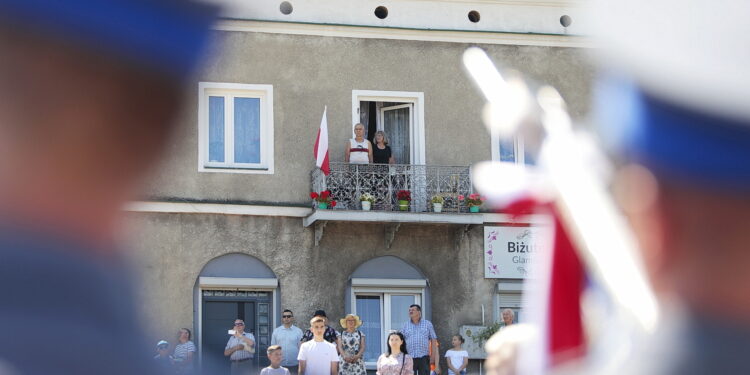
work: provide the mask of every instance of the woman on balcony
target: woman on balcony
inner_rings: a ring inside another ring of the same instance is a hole
[[[375,133],[374,140],[375,144],[373,148],[373,159],[375,164],[395,164],[395,158],[393,157],[391,149],[388,145],[388,139],[384,131],[378,131]]]
[[[345,161],[354,164],[368,164],[373,162],[373,147],[369,140],[364,138],[364,125],[359,123],[354,126],[355,138],[349,140],[345,153]]]

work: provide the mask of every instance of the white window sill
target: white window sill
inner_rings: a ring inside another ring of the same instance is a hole
[[[199,172],[216,173],[222,173],[245,174],[274,174],[273,167],[265,168],[250,168],[232,167],[228,166],[226,167],[204,166],[199,167]]]

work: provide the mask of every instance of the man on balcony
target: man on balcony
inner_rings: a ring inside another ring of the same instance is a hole
[[[359,123],[354,126],[355,138],[349,139],[345,153],[345,161],[354,164],[368,164],[373,162],[373,150],[371,142],[364,138],[364,124]]]

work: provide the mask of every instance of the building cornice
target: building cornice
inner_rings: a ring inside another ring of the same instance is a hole
[[[404,40],[480,44],[520,45],[562,47],[590,48],[594,45],[589,37],[575,35],[474,31],[438,30],[433,30],[392,27],[379,27],[333,24],[327,24],[269,21],[247,20],[230,20],[226,19],[219,22],[214,28],[220,31],[303,35],[350,38]]]

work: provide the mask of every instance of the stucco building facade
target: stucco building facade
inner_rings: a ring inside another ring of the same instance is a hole
[[[258,4],[232,10],[217,27],[209,62],[194,80],[195,89],[162,166],[154,174],[143,200],[128,207],[133,259],[140,273],[144,316],[154,339],[172,338],[180,327],[191,328],[205,369],[221,367],[227,328],[236,316],[245,318],[263,353],[284,309],[291,309],[304,330],[313,311],[324,308],[336,329],[343,314],[353,312],[363,317],[368,338],[368,362],[385,349],[384,334],[404,324],[409,303],[419,303],[436,328],[443,353],[460,327],[499,320],[499,307],[517,307],[519,279],[485,278],[485,228],[535,224],[535,217],[515,221],[503,213],[451,211],[436,214],[425,201],[435,192],[417,194],[409,212],[394,212],[390,206],[366,213],[350,201],[326,213],[313,208],[309,197],[315,165],[312,148],[326,106],[331,162],[343,162],[345,146],[355,122],[365,122],[370,139],[374,130],[390,130],[400,150],[402,170],[417,171],[419,165],[464,167],[518,153],[518,143],[510,151],[484,127],[480,116],[485,102],[462,68],[461,55],[470,45],[482,47],[501,67],[518,70],[533,81],[551,84],[562,93],[574,118],[583,118],[588,112],[593,72],[586,58],[587,41],[560,24],[561,16],[575,13],[567,2],[531,2],[523,7],[505,2],[433,1],[406,2],[413,17],[399,17],[399,5],[390,6],[388,17],[379,20],[367,2],[367,12],[345,13],[354,5],[332,1],[313,7],[307,2],[292,4],[293,12],[284,15],[284,4]],[[440,6],[463,8],[463,24],[445,15]],[[501,20],[515,11],[522,21],[503,29]],[[484,6],[480,22],[473,23],[466,14]],[[416,193],[420,180],[413,176],[409,183]],[[478,372],[478,361],[472,361],[469,372]],[[439,31],[422,25],[429,18]]]

